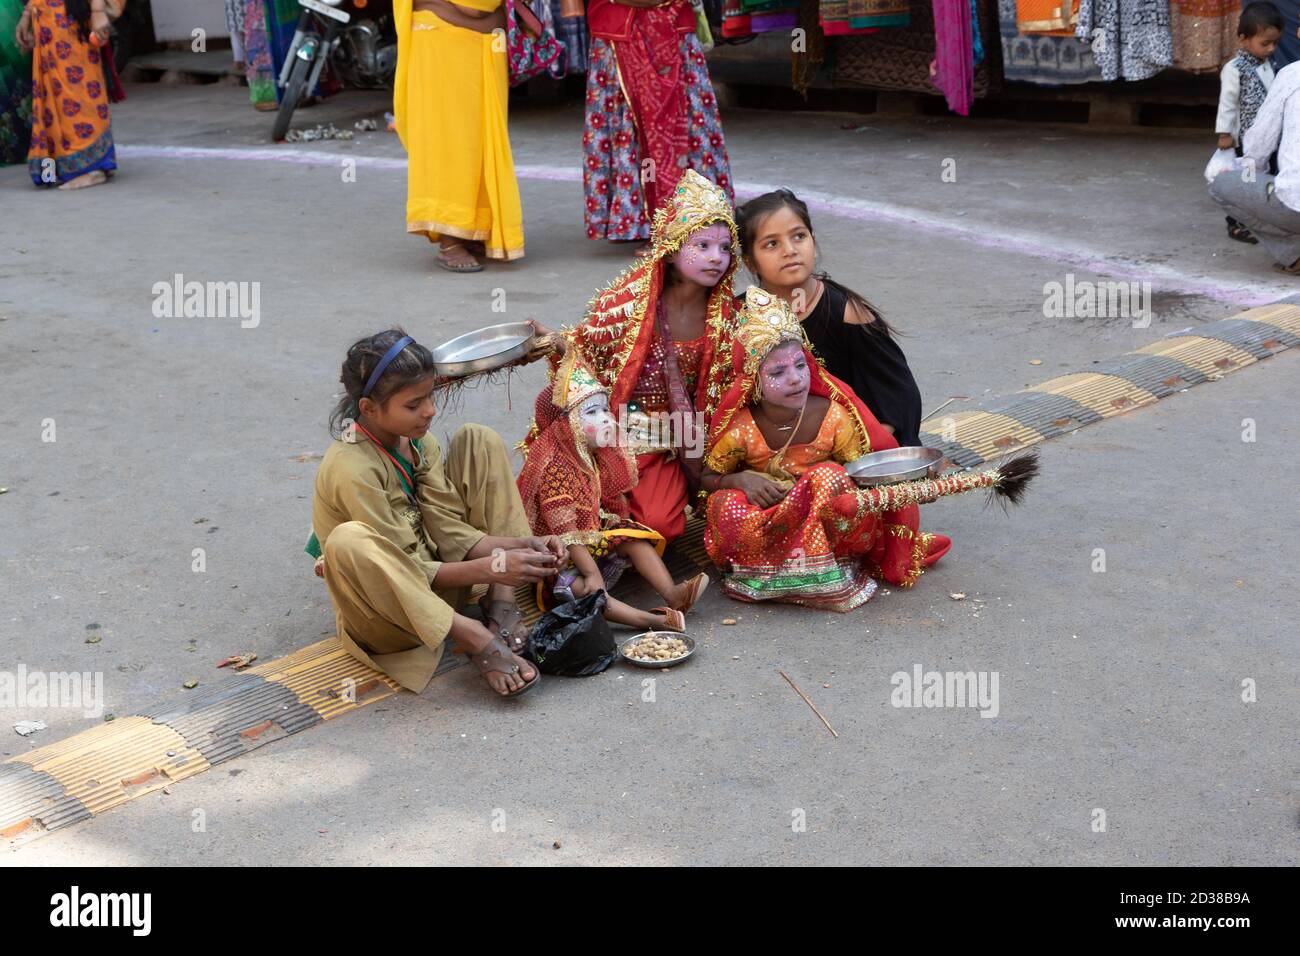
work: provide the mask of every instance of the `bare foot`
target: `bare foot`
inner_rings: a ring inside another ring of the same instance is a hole
[[[95,170],[76,177],[62,184],[58,188],[61,190],[72,190],[84,188],[104,183],[107,177],[104,171],[100,170]]]

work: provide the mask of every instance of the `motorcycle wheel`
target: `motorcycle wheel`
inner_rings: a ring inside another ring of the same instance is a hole
[[[285,89],[273,127],[271,136],[273,143],[283,140],[289,129],[293,114],[302,99],[307,81],[313,62],[295,57],[295,62]]]

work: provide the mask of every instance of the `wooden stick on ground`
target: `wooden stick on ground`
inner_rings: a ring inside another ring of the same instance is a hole
[[[921,421],[924,422],[928,420],[958,399],[951,398],[946,401],[922,417]]]
[[[838,738],[839,735],[826,718],[821,713],[810,699],[795,683],[784,671],[778,669],[778,673],[783,677],[819,718],[834,737]]]

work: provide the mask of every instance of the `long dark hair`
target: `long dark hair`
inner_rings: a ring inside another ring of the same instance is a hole
[[[753,257],[752,249],[759,228],[768,217],[782,209],[790,209],[799,217],[815,240],[815,235],[807,205],[788,189],[783,188],[759,196],[739,206],[736,213],[742,248],[751,262]],[[864,315],[870,317],[872,321],[861,324],[865,331],[892,337],[896,334],[895,328],[887,322],[879,309],[863,296],[832,279],[828,273],[821,271],[813,274],[826,286],[839,292]]]
[[[76,23],[78,35],[83,42],[89,42],[90,29],[89,25],[91,13],[90,0],[65,0],[65,9],[69,17]],[[106,51],[101,51],[101,55],[108,55]]]
[[[343,433],[346,421],[358,419],[361,394],[376,365],[393,345],[406,334],[399,326],[359,340],[350,347],[341,369],[340,381],[344,389],[344,394],[335,408],[330,419],[331,434],[337,438]],[[433,358],[430,350],[412,341],[388,365],[368,397],[382,405],[397,391],[435,373]]]

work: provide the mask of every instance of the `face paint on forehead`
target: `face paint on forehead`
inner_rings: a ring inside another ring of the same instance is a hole
[[[599,393],[590,397],[584,401],[580,407],[580,413],[584,415],[589,415],[594,414],[608,410],[608,396],[603,393]]]
[[[714,223],[692,232],[687,244],[696,245],[702,242],[711,241],[717,243],[730,242],[731,234],[729,227],[721,223]]]
[[[770,350],[760,364],[760,372],[766,375],[769,369],[774,369],[778,366],[790,367],[798,362],[803,356],[802,343],[796,340],[790,339],[781,342]]]

